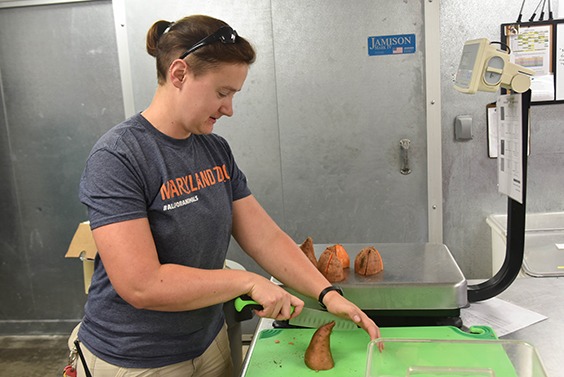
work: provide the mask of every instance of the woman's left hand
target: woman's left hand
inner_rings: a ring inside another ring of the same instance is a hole
[[[379,328],[361,309],[341,295],[337,292],[333,291],[326,294],[323,300],[324,305],[326,306],[328,311],[338,316],[351,320],[367,332],[371,340],[381,337]]]

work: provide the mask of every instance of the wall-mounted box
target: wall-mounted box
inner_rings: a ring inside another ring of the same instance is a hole
[[[455,139],[458,141],[470,140],[473,138],[472,129],[472,125],[473,121],[471,115],[458,115],[455,119],[454,125],[455,129]]]

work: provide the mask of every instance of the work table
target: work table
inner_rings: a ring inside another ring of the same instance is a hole
[[[549,317],[547,319],[520,330],[501,337],[501,339],[513,339],[528,342],[536,348],[549,376],[554,377],[564,376],[562,369],[561,357],[564,353],[564,278],[542,278],[518,277],[508,289],[498,295],[498,298]],[[242,370],[244,376],[258,334],[263,330],[272,328],[273,321],[269,319],[260,319],[258,326],[244,361]]]
[[[529,277],[521,277],[516,279],[508,289],[497,296],[499,298],[548,317],[547,319],[520,330],[501,337],[501,339],[513,339],[526,341],[535,347],[550,377],[564,377],[564,370],[562,366],[562,355],[564,355],[564,278],[552,277],[533,278]]]

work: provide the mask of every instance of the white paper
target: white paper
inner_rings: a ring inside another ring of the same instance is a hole
[[[517,33],[510,35],[511,61],[517,64],[531,69],[535,72],[535,76],[542,76],[550,74],[551,70],[550,68],[551,62],[550,56],[552,39],[551,36],[551,25],[544,25],[524,26],[520,25]]]
[[[498,128],[498,188],[500,193],[507,195],[522,204],[522,187],[523,183],[522,148],[523,137],[522,132],[522,98],[520,94],[512,94],[508,95],[501,95],[497,100]]]
[[[554,38],[552,35],[552,25],[536,25],[526,26],[520,25],[519,27],[511,29],[509,36],[509,43],[511,51],[510,58],[513,63],[534,70],[534,75],[531,80],[532,101],[550,101],[555,100],[554,78],[552,66],[552,45]]]
[[[488,138],[489,158],[498,158],[498,122],[497,107],[488,107],[487,110],[488,134]]]
[[[530,88],[532,92],[532,96],[531,100],[534,102],[539,101],[552,101],[555,99],[554,88],[554,75],[552,74],[541,76],[535,76],[531,78],[531,84]]]
[[[557,38],[558,44],[556,50],[556,73],[557,77],[556,86],[556,100],[564,100],[564,44],[561,42],[564,41],[564,24],[557,24]]]
[[[471,304],[469,308],[463,308],[461,311],[461,318],[465,327],[484,325],[492,328],[498,337],[506,335],[548,318],[543,315],[521,307],[498,298],[491,299]]]

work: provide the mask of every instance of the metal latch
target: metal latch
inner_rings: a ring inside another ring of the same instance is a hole
[[[406,175],[411,173],[411,169],[409,167],[409,161],[408,152],[410,145],[410,140],[408,139],[401,139],[400,141],[401,155],[401,166],[400,170],[401,174]]]

